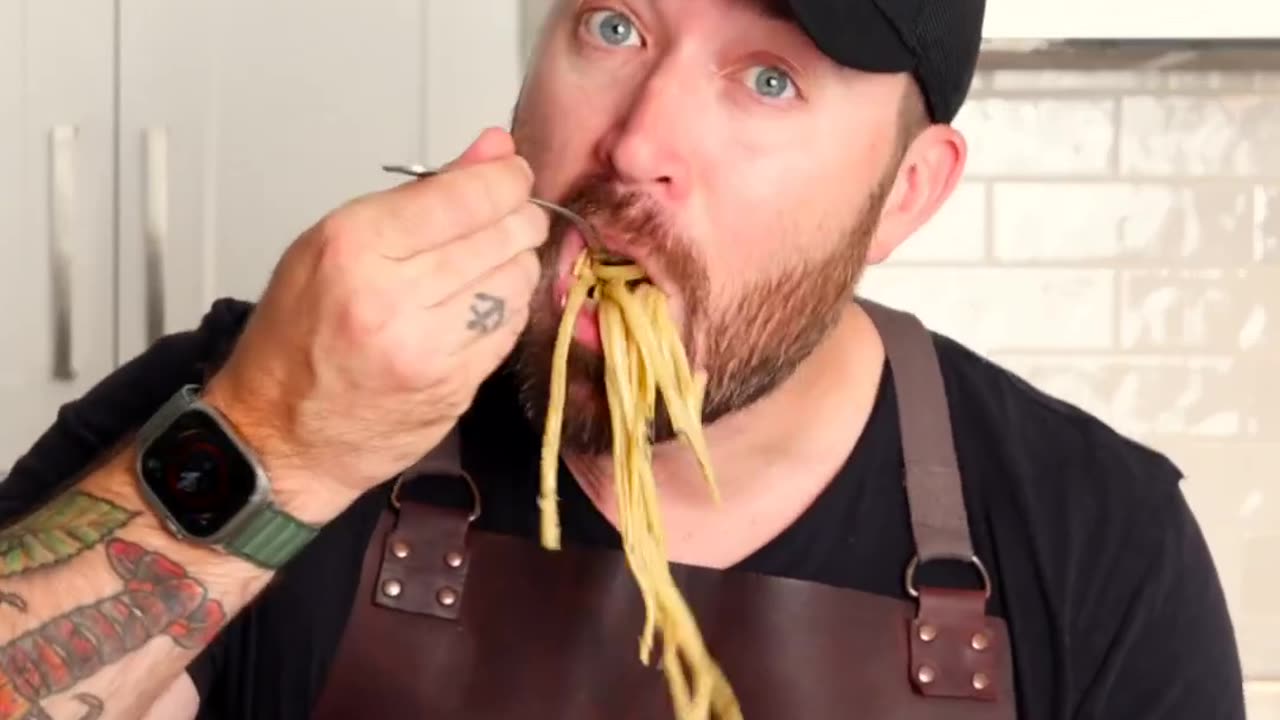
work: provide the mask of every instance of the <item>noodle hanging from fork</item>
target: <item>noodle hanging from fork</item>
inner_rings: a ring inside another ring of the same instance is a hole
[[[605,381],[612,433],[615,483],[620,531],[625,555],[647,611],[640,639],[640,661],[649,665],[656,633],[661,635],[662,664],[678,720],[742,720],[741,708],[728,680],[707,649],[692,612],[675,583],[669,567],[651,462],[650,428],[655,414],[657,395],[660,391],[674,430],[693,451],[715,500],[720,499],[703,432],[701,422],[706,375],[692,373],[678,332],[667,311],[666,296],[648,282],[639,266],[598,264],[584,252],[574,264],[575,283],[568,294],[554,348],[550,394],[541,459],[541,542],[546,549],[560,549],[560,531],[556,493],[559,453],[566,393],[568,355],[576,320],[589,292],[594,288],[605,363]]]

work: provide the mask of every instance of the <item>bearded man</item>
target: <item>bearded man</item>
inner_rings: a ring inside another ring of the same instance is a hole
[[[260,302],[218,301],[199,328],[164,339],[65,409],[0,488],[7,552],[0,634],[0,719],[78,712],[119,718],[519,718],[670,717],[666,682],[634,656],[642,614],[622,555],[601,337],[593,302],[573,319],[558,485],[564,552],[539,548],[539,462],[557,329],[585,235],[529,200],[550,200],[578,213],[599,231],[601,250],[630,259],[668,299],[674,324],[707,381],[703,422],[722,497],[714,502],[688,449],[659,421],[652,458],[668,557],[747,718],[1243,718],[1241,667],[1216,570],[1169,461],[902,314],[853,296],[863,269],[886,259],[948,200],[966,165],[966,142],[952,123],[972,81],[982,30],[983,0],[560,0],[546,23],[509,131],[488,129],[443,172],[354,200],[326,216],[288,248]]]

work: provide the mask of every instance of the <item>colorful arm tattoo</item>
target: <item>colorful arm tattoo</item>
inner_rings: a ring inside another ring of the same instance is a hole
[[[210,642],[227,619],[222,604],[208,597],[206,589],[181,566],[165,556],[111,535],[136,515],[98,498],[76,491],[0,534],[0,578],[18,575],[64,562],[104,542],[111,569],[124,582],[122,592],[74,609],[51,620],[0,647],[0,720],[46,720],[50,717],[38,703],[71,688],[160,635],[168,635],[183,649],[197,649]],[[73,696],[87,708],[82,720],[92,720],[102,714],[103,702],[93,694],[81,693]],[[24,610],[26,602],[12,593],[4,595],[4,602]]]

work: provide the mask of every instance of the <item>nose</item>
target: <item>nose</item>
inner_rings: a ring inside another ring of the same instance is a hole
[[[693,128],[695,115],[690,94],[681,92],[681,83],[675,79],[680,73],[673,62],[658,67],[639,83],[630,102],[624,106],[613,126],[600,140],[598,151],[600,161],[612,169],[614,176],[630,189],[645,191],[659,200],[679,203],[687,197],[689,190],[688,138],[695,132]]]

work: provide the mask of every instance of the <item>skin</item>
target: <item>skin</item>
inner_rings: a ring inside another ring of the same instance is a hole
[[[323,217],[286,251],[232,355],[204,389],[205,400],[221,411],[266,466],[277,504],[301,520],[323,525],[437,444],[468,408],[480,384],[514,352],[519,367],[534,368],[551,347],[541,334],[559,315],[554,291],[573,241],[527,200],[534,194],[593,210],[613,246],[635,257],[667,293],[696,363],[710,371],[715,410],[707,435],[726,501],[713,510],[689,454],[673,443],[657,447],[654,460],[673,559],[711,566],[731,564],[778,533],[824,488],[861,434],[879,382],[884,352],[867,318],[846,300],[863,266],[885,259],[947,200],[964,165],[965,142],[951,127],[918,123],[919,103],[908,78],[838,69],[794,27],[745,0],[635,0],[607,4],[564,0],[554,10],[522,96],[512,133],[488,129],[441,175],[355,199]],[[78,718],[194,717],[196,693],[183,671],[209,639],[271,583],[272,571],[173,536],[140,495],[133,467],[139,448],[126,438],[33,516],[0,531],[8,548],[0,610],[0,651],[54,666],[59,697],[20,671],[0,675],[4,717],[40,716],[44,704],[74,698]],[[72,616],[107,634],[120,595],[172,612],[119,648],[53,635],[74,652],[30,655],[27,638]],[[607,516],[612,515],[607,456],[593,451],[592,432],[582,431],[564,453],[575,476]],[[588,347],[579,347],[571,398],[580,415],[601,410]],[[601,43],[600,20],[624,10],[643,42]],[[533,419],[539,414],[537,398],[525,398]]]
[[[636,259],[669,296],[694,362],[709,372],[708,441],[724,490],[723,505],[715,509],[689,452],[671,441],[655,449],[654,462],[674,559],[722,567],[745,557],[794,520],[830,480],[860,435],[878,385],[883,351],[867,317],[847,300],[864,266],[881,261],[934,214],[952,191],[963,166],[966,143],[952,127],[923,123],[920,98],[909,76],[850,71],[827,59],[797,26],[742,0],[633,0],[629,2],[560,2],[545,28],[516,113],[513,130],[519,150],[535,170],[535,195],[559,200],[591,217],[612,248]],[[565,461],[602,512],[616,522],[607,418],[597,350],[577,347],[571,359],[565,439]],[[530,327],[518,351],[531,419],[544,419],[549,350],[560,315],[559,287],[579,244],[555,231],[543,250],[544,278],[531,303]]]

